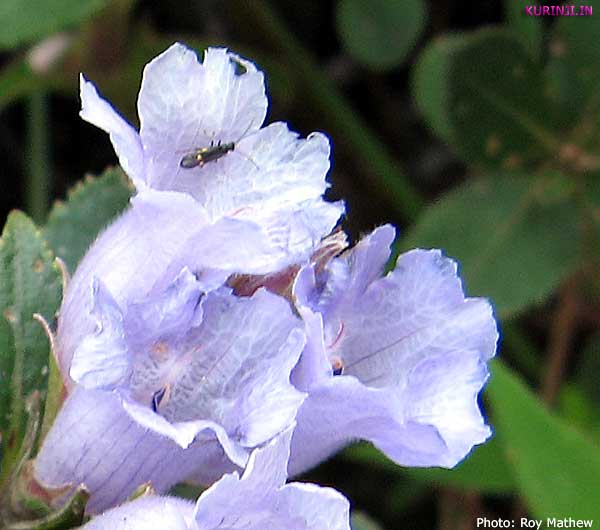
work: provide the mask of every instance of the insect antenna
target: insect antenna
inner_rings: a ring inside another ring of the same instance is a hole
[[[233,142],[235,146],[242,140],[252,136],[260,131],[260,128],[249,134],[248,132],[254,124],[254,120],[252,120],[246,128],[245,130],[235,142]],[[253,164],[256,169],[260,169],[258,165],[249,155],[238,150],[233,151],[237,153]]]

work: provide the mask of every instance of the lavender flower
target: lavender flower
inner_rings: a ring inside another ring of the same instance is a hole
[[[175,44],[146,66],[138,103],[141,126],[139,134],[104,101],[90,82],[81,79],[82,117],[108,132],[122,165],[138,189],[131,208],[99,237],[80,265],[66,293],[60,313],[58,336],[59,358],[63,372],[67,375],[74,350],[81,339],[94,330],[95,322],[89,318],[88,294],[93,275],[102,280],[120,305],[143,296],[169,270],[173,276],[185,266],[219,286],[230,273],[269,273],[306,259],[323,236],[329,233],[343,211],[343,204],[323,201],[322,195],[329,185],[325,179],[329,166],[329,143],[324,135],[315,133],[304,141],[280,122],[261,129],[267,106],[263,76],[254,65],[223,49],[208,49],[203,63],[199,63],[196,54],[181,44]],[[235,149],[219,158],[193,168],[181,168],[181,160],[189,153],[215,142],[235,143]]]
[[[88,509],[93,512],[105,509],[125,499],[137,485],[150,480],[159,492],[192,475],[211,481],[234,465],[244,467],[252,448],[260,446],[287,428],[293,421],[304,396],[291,385],[289,378],[305,343],[302,325],[285,300],[264,290],[259,290],[250,298],[235,297],[224,287],[205,294],[202,282],[184,268],[168,287],[155,289],[144,299],[121,308],[100,280],[95,281],[92,293],[96,331],[81,340],[73,355],[69,374],[77,387],[63,407],[36,460],[36,473],[40,481],[51,486],[85,483],[92,495]]]
[[[369,440],[396,462],[403,465],[452,467],[466,455],[474,445],[485,441],[490,434],[478,407],[477,396],[488,376],[486,361],[494,355],[498,336],[490,304],[482,298],[465,298],[455,262],[442,256],[440,250],[414,250],[400,256],[393,271],[381,279],[395,231],[391,226],[382,226],[320,272],[310,265],[299,273],[294,289],[297,305],[306,323],[308,342],[293,376],[294,384],[310,394],[299,411],[298,425],[293,437],[290,473],[294,474],[318,463],[354,439]]]
[[[203,210],[211,224],[226,217],[246,221],[262,232],[265,245],[286,250],[288,263],[306,258],[314,245],[334,227],[343,210],[343,204],[324,202],[322,195],[328,187],[325,176],[329,168],[329,142],[323,134],[313,133],[304,141],[279,121],[261,129],[267,109],[263,75],[253,64],[224,49],[209,48],[200,64],[195,53],[178,42],[149,63],[145,68],[138,101],[140,128],[139,134],[117,114],[88,81],[81,79],[82,117],[109,133],[121,164],[134,183],[142,199],[151,191],[171,192],[151,195],[168,209],[174,192],[194,197],[197,208]],[[204,152],[191,166],[184,161]],[[173,216],[181,213],[178,208],[173,208]],[[270,267],[277,266],[271,255]]]
[[[97,513],[124,501],[137,486],[150,480],[160,494],[184,478],[211,483],[225,472],[248,466],[241,479],[235,474],[226,476],[200,498],[195,508],[165,498],[138,501],[109,514],[142,524],[147,514],[161,507],[181,514],[163,521],[168,528],[347,528],[347,504],[335,493],[307,485],[284,485],[291,426],[296,421],[289,470],[295,473],[316,463],[355,438],[369,439],[399,464],[451,466],[490,435],[475,400],[487,377],[486,361],[494,354],[498,331],[487,301],[465,298],[455,264],[436,251],[415,250],[400,257],[395,271],[380,279],[394,235],[392,227],[382,227],[341,257],[330,259],[346,241],[335,236],[321,243],[340,217],[344,206],[323,201],[330,155],[326,137],[315,133],[303,141],[279,122],[260,129],[267,108],[262,74],[250,63],[222,49],[208,49],[202,63],[185,47],[177,43],[146,66],[138,103],[141,127],[139,135],[82,79],[82,117],[109,132],[120,161],[138,189],[130,209],[100,236],[77,269],[61,307],[56,341],[59,364],[70,393],[36,460],[36,476],[48,486],[85,483],[92,495],[87,511]],[[261,284],[282,286],[297,274],[293,291],[297,314],[286,298],[257,287]],[[233,273],[247,291],[236,289]],[[270,442],[284,431],[283,441]]]
[[[233,473],[225,476],[201,495],[196,504],[178,499],[167,497],[147,497],[136,500],[102,514],[84,526],[84,530],[99,530],[117,528],[124,530],[140,530],[152,527],[174,530],[272,530],[284,528],[290,530],[349,530],[349,508],[347,500],[336,491],[311,484],[295,483],[285,484],[291,431],[287,431],[264,447],[253,452],[243,476]]]
[[[130,209],[99,237],[82,261],[68,287],[59,314],[56,355],[70,395],[44,445],[36,464],[39,480],[50,485],[85,482],[93,494],[89,510],[101,510],[123,500],[135,485],[151,479],[160,492],[192,473],[199,480],[212,481],[234,465],[245,466],[250,450],[273,437],[291,423],[303,397],[287,381],[305,341],[301,325],[284,301],[264,291],[244,301],[219,288],[231,273],[269,273],[309,257],[319,239],[330,231],[343,211],[343,205],[323,201],[329,162],[329,143],[324,135],[314,133],[303,141],[280,122],[261,129],[267,105],[262,74],[250,63],[222,49],[209,49],[202,64],[189,49],[177,43],[146,66],[138,103],[141,126],[139,134],[118,115],[87,80],[81,79],[82,117],[109,132],[122,165],[138,188]],[[233,144],[217,156],[194,167],[181,167],[183,159],[201,148],[215,149],[215,143]]]

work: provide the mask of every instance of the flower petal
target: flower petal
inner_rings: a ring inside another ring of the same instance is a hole
[[[451,467],[466,455],[473,445],[485,441],[490,432],[483,420],[477,402],[477,395],[487,380],[486,362],[495,352],[498,333],[490,304],[485,299],[465,298],[455,262],[442,256],[440,251],[415,250],[399,256],[395,270],[382,279],[378,277],[386,261],[394,234],[392,229],[383,227],[364,239],[353,249],[332,262],[319,279],[309,267],[299,273],[294,292],[309,335],[320,332],[312,323],[315,313],[323,316],[323,335],[308,336],[307,347],[294,374],[295,383],[302,374],[300,389],[308,389],[309,396],[301,408],[293,441],[290,471],[296,473],[317,463],[353,439],[370,440],[399,464],[424,466],[437,465]],[[309,375],[316,373],[324,357],[339,362],[341,375],[330,375],[327,382],[322,376],[309,383]]]
[[[123,307],[125,303],[142,297],[150,290],[155,282],[164,275],[167,268],[177,255],[181,254],[190,235],[190,228],[201,230],[207,226],[207,220],[201,209],[197,208],[193,199],[181,194],[161,194],[159,198],[149,192],[134,200],[136,206],[128,210],[101,234],[84,257],[68,285],[59,314],[57,337],[59,363],[64,376],[68,377],[72,356],[84,337],[96,333],[97,321],[92,315],[92,299],[89,295],[94,278],[98,278],[111,293],[119,307]],[[167,209],[165,203],[171,204]]]
[[[123,408],[138,424],[146,429],[167,437],[176,442],[183,449],[187,449],[193,442],[205,443],[216,438],[222,447],[225,454],[233,464],[243,468],[247,463],[249,452],[230,437],[223,427],[214,421],[205,420],[171,423],[164,418],[147,407],[130,400],[124,399],[122,403]]]
[[[350,530],[349,519],[349,502],[337,491],[328,487],[321,487],[315,484],[294,482],[286,485],[281,489],[277,502],[277,511],[286,514],[290,521],[294,521],[301,517],[303,521],[303,530]]]
[[[80,116],[85,120],[108,133],[121,165],[131,179],[138,190],[146,187],[144,153],[137,131],[120,116],[109,103],[100,97],[94,85],[80,75],[80,94],[82,105]]]
[[[398,393],[393,390],[367,388],[352,376],[332,377],[329,382],[311,390],[309,396],[301,408],[298,417],[298,424],[292,440],[292,448],[288,472],[293,476],[321,462],[352,441],[358,439],[369,440],[382,449],[391,445],[400,464],[404,460],[412,460],[415,453],[428,454],[438,454],[446,450],[444,442],[433,426],[426,425],[422,426],[405,417],[403,413],[403,404]]]
[[[164,288],[154,288],[143,302],[138,300],[127,305],[126,325],[129,345],[132,351],[139,351],[150,344],[160,341],[167,342],[180,334],[182,329],[186,329],[197,326],[201,323],[203,315],[202,306],[202,296],[204,292],[204,284],[184,266],[174,280]]]
[[[87,388],[100,388],[104,387],[113,388],[124,382],[130,371],[130,360],[124,335],[123,316],[120,309],[110,293],[99,279],[94,279],[92,289],[92,308],[91,315],[96,319],[97,328],[95,333],[84,337],[76,349],[71,364],[69,374],[72,380]]]
[[[325,179],[329,166],[330,149],[328,140],[322,133],[313,133],[306,139],[299,138],[298,134],[290,131],[285,123],[277,122],[255,132],[235,145],[235,150],[218,160],[187,170],[182,169],[172,188],[192,194],[213,218],[242,214],[253,218],[264,211],[270,212],[295,208],[298,204],[321,197],[329,185]]]
[[[264,290],[259,290],[250,298],[239,298],[227,293],[214,292],[207,295],[203,304],[204,318],[200,327],[190,335],[191,344],[195,345],[187,365],[182,364],[181,372],[172,384],[169,401],[161,407],[162,413],[177,429],[180,422],[194,422],[207,419],[221,426],[240,447],[252,448],[265,442],[289,426],[305,396],[294,388],[289,381],[290,373],[299,358],[305,339],[300,320],[294,316],[285,300]],[[237,460],[239,466],[246,462]]]
[[[149,496],[140,498],[103,513],[84,526],[82,530],[100,530],[118,528],[124,530],[141,530],[152,527],[165,528],[169,530],[255,530],[276,529],[313,530],[349,530],[349,503],[341,494],[330,488],[322,488],[316,485],[294,483],[285,485],[291,430],[288,430],[261,449],[254,450],[242,478],[236,472],[224,476],[200,496],[195,507],[187,501],[168,497]]]
[[[300,484],[294,483],[285,485],[291,430],[287,430],[260,450],[256,449],[252,454],[242,478],[236,473],[227,475],[202,494],[197,503],[195,514],[197,527],[218,530],[261,530],[267,528],[293,528],[297,530],[349,530],[349,505],[347,500],[337,492],[329,488],[322,488],[312,484]]]
[[[182,156],[195,149],[210,146],[211,141],[234,142],[262,126],[266,113],[267,101],[264,91],[264,78],[251,62],[244,60],[222,48],[210,48],[205,52],[204,61],[200,64],[195,52],[177,42],[149,63],[145,68],[138,103],[141,128],[140,133],[145,153],[151,153],[147,165],[147,180],[154,189],[176,189]],[[238,76],[239,67],[246,71]]]
[[[150,528],[158,528],[162,530],[189,530],[194,507],[193,502],[175,497],[145,496],[110,510],[94,518],[82,527],[81,530],[146,530]]]
[[[86,509],[90,513],[98,513],[126,500],[139,485],[150,481],[158,492],[165,492],[175,484],[193,475],[200,475],[205,479],[213,480],[232,467],[216,441],[195,444],[184,450],[170,439],[139,426],[124,409],[117,393],[100,390],[86,390],[78,386],[64,404],[45,440],[35,462],[36,477],[44,485],[58,487],[67,484],[85,484],[92,495]]]
[[[429,455],[418,454],[405,465],[453,467],[469,453],[473,446],[484,442],[491,434],[490,428],[486,425],[478,405],[477,397],[488,378],[487,366],[478,351],[454,351],[427,358],[419,363],[411,373],[402,400],[405,404],[405,414],[413,421],[421,424],[434,426],[444,441],[447,449],[442,453]],[[387,442],[389,449],[380,442],[380,448],[395,460],[401,462],[392,450],[393,440]]]
[[[455,262],[442,256],[440,251],[414,250],[400,256],[394,271],[387,276],[371,284],[362,296],[351,305],[340,305],[336,315],[339,322],[335,324],[334,329],[343,326],[345,334],[338,343],[338,348],[343,351],[344,374],[354,375],[367,385],[380,387],[403,384],[407,373],[415,367],[421,360],[431,356],[454,351],[471,350],[479,352],[482,359],[489,359],[495,352],[498,333],[490,304],[486,300],[465,298]]]

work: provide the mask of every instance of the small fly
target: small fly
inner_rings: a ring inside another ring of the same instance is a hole
[[[213,140],[208,147],[197,148],[184,155],[180,162],[180,167],[186,169],[192,169],[196,167],[202,167],[207,163],[218,160],[229,153],[234,151],[238,142],[254,133],[247,134],[252,126],[252,121],[241,136],[236,140],[231,142],[223,143],[220,140],[215,144]],[[238,151],[239,154],[251,162],[254,166],[258,168],[255,162],[249,157]]]
[[[187,169],[191,169],[197,167],[201,167],[205,164],[212,161],[216,161],[235,149],[235,142],[222,143],[219,141],[216,145],[212,141],[210,146],[197,149],[185,155],[180,162],[180,167]]]

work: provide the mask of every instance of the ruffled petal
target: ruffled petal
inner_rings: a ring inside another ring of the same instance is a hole
[[[143,348],[160,340],[167,342],[180,334],[182,329],[186,329],[197,326],[201,323],[203,315],[202,302],[205,286],[187,267],[183,267],[173,281],[164,288],[155,288],[149,293],[146,302],[136,301],[127,305],[127,316],[125,325],[127,329],[130,348],[134,351],[138,351]]]
[[[169,438],[146,429],[133,420],[123,408],[121,398],[117,393],[100,390],[86,390],[78,386],[64,404],[45,440],[35,462],[36,477],[42,484],[57,487],[67,484],[77,485],[83,482],[92,494],[87,506],[88,513],[99,513],[126,500],[137,487],[149,480],[159,493],[168,491],[170,487],[192,475],[199,475],[208,480],[217,478],[224,470],[232,469],[216,440],[193,444],[185,450]]]
[[[396,231],[391,225],[384,225],[377,228],[371,233],[363,239],[351,250],[346,253],[346,256],[351,256],[351,266],[349,266],[350,275],[347,280],[348,284],[348,291],[344,293],[344,299],[347,300],[355,299],[363,295],[371,283],[379,280],[390,257],[390,248],[394,240]]]
[[[313,133],[306,139],[299,138],[298,134],[290,131],[285,123],[276,122],[241,140],[232,152],[222,158],[195,168],[181,170],[174,188],[192,194],[213,218],[240,214],[252,217],[265,211],[269,212],[296,208],[298,204],[321,197],[329,185],[325,179],[329,166],[330,149],[328,140],[322,133]]]
[[[160,194],[146,193],[135,198],[135,207],[128,210],[105,230],[97,239],[79,265],[67,288],[59,314],[57,337],[59,363],[63,374],[67,379],[72,357],[84,337],[94,334],[98,325],[92,314],[92,299],[90,295],[94,278],[99,279],[111,293],[119,307],[123,308],[126,303],[143,297],[164,274],[171,262],[184,251],[191,229],[200,231],[207,226],[207,219],[201,209],[197,208],[193,199],[181,194]]]
[[[124,530],[142,530],[148,528],[165,528],[169,530],[189,530],[193,529],[220,530],[279,530],[284,528],[291,530],[349,530],[349,503],[341,494],[330,488],[323,488],[313,484],[294,483],[285,485],[291,430],[288,430],[265,446],[253,452],[242,478],[237,472],[224,476],[201,495],[195,507],[188,501],[167,497],[143,497],[103,513],[84,526],[83,530],[100,530],[118,528]]]
[[[194,442],[202,443],[216,439],[222,447],[225,454],[233,464],[243,468],[247,463],[249,451],[232,439],[221,425],[213,421],[203,420],[171,423],[147,407],[125,398],[122,403],[123,408],[135,421],[139,425],[149,430],[171,439],[183,449],[187,449]]]
[[[302,268],[296,276],[293,287],[293,296],[296,302],[297,309],[305,324],[307,342],[299,361],[292,373],[292,382],[299,389],[305,392],[309,391],[311,387],[326,383],[332,375],[332,368],[325,349],[323,326],[323,315],[317,312],[313,312],[310,308],[311,303],[315,302],[317,290],[316,281],[313,267],[309,265]]]
[[[288,429],[263,447],[252,452],[242,477],[236,472],[226,475],[203,494],[198,500],[195,511],[196,521],[201,528],[219,528],[225,523],[222,519],[234,521],[237,516],[250,517],[265,508],[273,499],[277,492],[286,483],[291,430]]]
[[[347,500],[335,490],[310,484],[300,484],[294,483],[285,485],[291,430],[287,430],[260,450],[256,449],[252,454],[242,478],[236,473],[226,476],[201,495],[196,507],[195,514],[198,527],[219,530],[256,530],[284,528],[298,530],[349,530],[349,505]]]
[[[179,189],[180,162],[183,156],[197,148],[208,147],[214,142],[234,142],[258,129],[264,121],[267,105],[263,76],[251,62],[244,60],[222,48],[210,48],[205,52],[204,61],[200,63],[194,51],[177,42],[149,63],[145,68],[138,103],[141,128],[140,132],[145,152],[149,154],[147,164],[147,180],[154,189]]]
[[[382,227],[363,240],[353,249],[332,262],[317,279],[311,266],[301,271],[294,287],[298,309],[304,319],[308,335],[307,345],[293,379],[310,394],[301,408],[292,446],[291,471],[296,473],[319,462],[353,439],[370,440],[396,462],[404,465],[452,467],[466,455],[475,444],[482,443],[490,434],[479,409],[476,397],[488,378],[486,362],[495,352],[498,333],[490,303],[483,299],[465,297],[455,262],[445,257],[437,250],[415,250],[399,256],[395,269],[384,278],[378,278],[387,260],[394,233],[390,227]],[[338,375],[316,376],[324,358],[336,366]],[[313,323],[316,314],[323,317],[323,330]]]
[[[305,342],[305,338],[300,322],[292,313],[286,301],[264,290],[260,290],[250,298],[239,298],[229,294],[216,292],[208,294],[204,303],[204,319],[200,327],[189,336],[190,344],[194,346],[185,362],[181,361],[177,378],[171,382],[169,399],[161,405],[161,414],[176,426],[180,422],[192,422],[200,420],[210,420],[221,426],[239,446],[250,448],[265,442],[289,426],[305,396],[291,385],[289,379],[292,368],[297,362]]]
[[[356,378],[350,376],[332,377],[328,383],[312,390],[299,412],[297,428],[294,432],[290,461],[288,471],[293,476],[321,462],[352,441],[359,439],[369,440],[382,449],[387,448],[390,440],[395,451],[396,461],[403,463],[414,458],[415,454],[438,454],[446,450],[444,441],[434,427],[413,422],[404,415],[402,397],[398,392],[391,390],[369,388],[359,382]]]
[[[399,256],[395,270],[386,277],[371,284],[362,296],[351,305],[340,305],[335,318],[330,319],[329,325],[333,325],[330,336],[343,327],[342,335],[335,347],[342,357],[345,374],[354,375],[366,385],[379,387],[404,384],[406,375],[423,359],[431,356],[465,350],[477,351],[482,359],[489,359],[495,352],[498,333],[490,304],[485,299],[465,299],[455,261],[444,257],[439,250],[415,250]]]
[[[276,251],[275,256],[278,257],[278,262],[287,265],[304,262],[308,259],[323,238],[334,229],[344,211],[343,202],[329,203],[319,199],[299,203],[293,208],[271,212],[267,210],[255,211],[253,215],[240,214],[238,218],[257,223],[263,228],[270,244]],[[272,267],[271,271],[278,269]]]
[[[453,467],[469,453],[474,445],[480,444],[487,440],[491,434],[491,430],[486,424],[479,408],[477,397],[489,376],[487,366],[478,351],[455,351],[427,358],[419,363],[411,373],[401,399],[405,405],[405,414],[412,422],[435,427],[445,444],[445,449],[442,453],[429,454],[415,454],[413,459],[403,462],[393,452],[394,440],[389,440],[386,445],[380,443],[380,448],[393,459],[406,465]]]
[[[350,530],[349,519],[350,506],[348,500],[335,490],[327,487],[321,487],[315,484],[293,482],[281,488],[277,501],[277,511],[286,514],[290,521],[295,521],[297,517],[302,516],[303,526],[299,526],[304,530]]]

